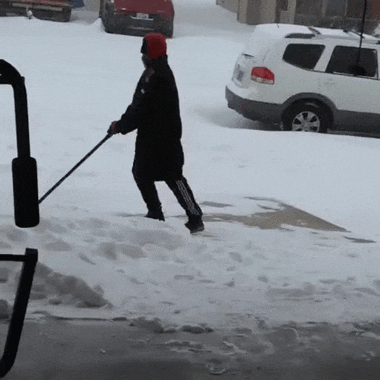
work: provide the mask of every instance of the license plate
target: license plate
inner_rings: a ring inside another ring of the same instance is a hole
[[[149,14],[143,13],[137,13],[136,16],[136,18],[141,20],[145,20],[149,19]]]

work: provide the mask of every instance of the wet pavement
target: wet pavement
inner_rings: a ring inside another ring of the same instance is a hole
[[[158,332],[154,323],[143,326],[135,321],[78,321],[49,318],[26,322],[16,361],[12,369],[5,378],[11,380],[107,380],[203,380],[215,377],[228,380],[362,380],[379,379],[380,369],[380,324],[361,325],[348,323],[344,325],[336,326],[325,323],[290,324],[274,327],[267,326],[258,320],[257,330],[239,329],[228,331],[210,331],[199,333],[184,331]],[[5,341],[7,324],[0,324],[0,340]]]

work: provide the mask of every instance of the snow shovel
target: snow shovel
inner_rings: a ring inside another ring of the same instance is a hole
[[[112,133],[108,133],[92,150],[88,153],[70,170],[49,190],[39,199],[38,203],[40,203],[49,195],[67,178],[85,161],[102,145],[110,138],[114,135]]]

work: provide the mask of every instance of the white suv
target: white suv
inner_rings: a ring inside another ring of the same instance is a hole
[[[250,39],[236,63],[232,79],[226,87],[226,96],[228,106],[249,119],[281,124],[283,130],[296,130],[322,132],[332,129],[365,133],[380,133],[380,93],[379,66],[380,40],[370,35],[364,35],[360,44],[360,34],[348,31],[283,24],[263,24],[255,26]]]

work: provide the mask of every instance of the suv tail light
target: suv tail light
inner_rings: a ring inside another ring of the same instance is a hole
[[[259,83],[272,84],[274,84],[275,77],[274,73],[265,67],[254,67],[251,72],[251,79]]]

